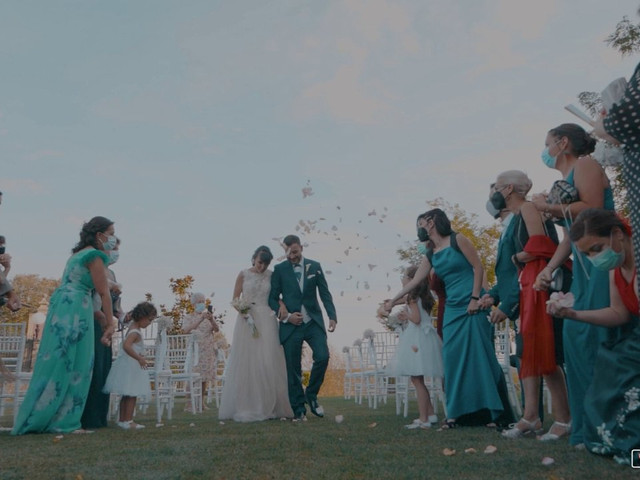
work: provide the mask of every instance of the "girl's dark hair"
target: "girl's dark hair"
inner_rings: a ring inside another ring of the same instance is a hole
[[[100,250],[101,248],[97,239],[97,233],[104,233],[114,222],[105,217],[100,216],[96,216],[89,221],[84,223],[79,235],[80,235],[80,240],[72,250],[72,253],[76,253],[81,250],[89,246]]]
[[[444,211],[438,208],[436,208],[422,214],[419,218],[424,218],[425,220],[432,219],[434,222],[436,230],[441,236],[449,236],[452,232],[450,220],[449,220]]]
[[[574,242],[578,241],[586,235],[593,235],[601,237],[608,237],[611,233],[614,227],[618,227],[626,234],[630,236],[631,233],[628,226],[614,211],[602,209],[590,208],[583,211],[577,216],[572,225],[570,231],[570,239]]]
[[[408,293],[408,298],[415,301],[420,300],[422,305],[426,312],[431,313],[435,302],[429,287],[429,278],[427,277],[415,288]],[[407,277],[413,279],[418,268],[417,266],[411,266],[406,269],[405,274]]]
[[[574,155],[578,157],[590,154],[595,150],[596,143],[596,139],[589,134],[579,125],[571,123],[566,123],[550,130],[549,133],[559,139],[565,137],[569,140],[571,152]]]
[[[131,313],[131,317],[133,321],[138,321],[144,318],[151,317],[157,317],[157,312],[156,307],[150,302],[141,302],[137,304],[134,308]]]
[[[252,264],[257,258],[261,261],[266,265],[269,265],[273,258],[273,255],[268,247],[263,245],[258,247],[255,251],[252,257]]]

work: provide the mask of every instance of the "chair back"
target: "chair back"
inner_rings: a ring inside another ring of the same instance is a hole
[[[26,342],[26,324],[22,323],[0,323],[0,357],[6,369],[14,374],[22,372],[24,357],[24,353]]]
[[[182,334],[178,335],[166,335],[166,351],[164,353],[164,369],[169,370],[174,374],[191,373],[193,366],[197,365],[198,358],[197,346],[197,342],[192,334]]]

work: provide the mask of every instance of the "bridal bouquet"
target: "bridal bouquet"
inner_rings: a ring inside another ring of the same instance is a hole
[[[397,314],[391,314],[385,317],[379,317],[379,321],[387,331],[392,331],[390,332],[398,331],[402,330],[405,324],[399,319]]]
[[[253,303],[239,297],[234,299],[230,304],[246,319],[248,324],[251,329],[253,338],[259,338],[259,333],[257,327],[254,320],[249,313]]]

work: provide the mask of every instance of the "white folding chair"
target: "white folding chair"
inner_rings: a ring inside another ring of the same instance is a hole
[[[9,400],[11,400],[13,411],[14,421],[17,416],[18,410],[26,392],[32,373],[23,371],[23,365],[26,341],[26,324],[22,323],[4,323],[0,325],[0,358],[9,375],[4,375],[0,374],[0,416],[2,416]],[[12,384],[13,388],[9,388]]]
[[[511,320],[507,319],[495,325],[494,342],[496,357],[503,371],[507,387],[509,401],[513,409],[515,415],[519,418],[522,414],[522,405],[516,388],[514,384],[510,362],[511,348],[511,331],[509,323]]]
[[[222,348],[218,348],[216,355],[216,377],[213,383],[212,392],[215,399],[217,409],[220,407],[221,397],[225,382],[226,378],[227,364],[228,364],[227,353]]]
[[[365,389],[365,376],[366,362],[365,364],[362,348],[362,343],[359,339],[355,341],[353,346],[349,348],[349,355],[351,366],[352,385],[354,396],[354,402],[362,405],[362,400]]]
[[[364,377],[368,403],[369,407],[376,409],[379,400],[387,402],[387,389],[388,377],[385,371],[384,364],[385,350],[384,345],[376,341],[375,336],[365,339],[362,345],[362,353],[364,365]]]
[[[157,389],[161,387],[164,392],[168,381],[169,394],[172,398],[169,406],[169,418],[176,397],[189,395],[191,400],[191,410],[194,414],[202,412],[202,394],[201,375],[193,371],[193,367],[198,364],[198,352],[197,343],[193,334],[186,335],[166,335],[166,351],[162,353],[164,357],[162,367],[156,371]]]
[[[350,347],[343,347],[343,358],[345,369],[343,381],[343,389],[344,399],[350,399],[354,391],[353,372],[351,359],[350,352]]]

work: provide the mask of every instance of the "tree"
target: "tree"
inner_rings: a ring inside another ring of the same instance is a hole
[[[181,278],[170,278],[170,287],[172,292],[175,296],[175,300],[173,306],[169,309],[163,304],[159,304],[161,314],[170,318],[173,320],[173,328],[166,333],[177,334],[181,333],[181,323],[183,316],[194,312],[194,308],[190,300],[192,292],[192,288],[195,280],[192,276],[187,275]],[[216,314],[215,309],[213,309],[214,318],[219,323],[224,323],[223,319],[226,315],[226,311],[220,314]],[[211,305],[211,301],[208,297],[205,302],[207,306]],[[151,301],[152,295],[148,293],[146,295],[148,301]]]
[[[12,312],[5,308],[0,309],[0,322],[21,323],[27,323],[30,314],[37,312],[38,308],[43,300],[47,302],[53,291],[60,285],[60,280],[48,278],[43,278],[35,274],[21,274],[15,276],[12,281],[13,288],[20,297],[23,306],[18,312]]]
[[[477,250],[486,273],[489,284],[495,283],[495,274],[494,270],[497,250],[497,245],[500,235],[500,231],[498,225],[484,226],[478,224],[478,214],[470,214],[464,210],[457,204],[452,205],[447,201],[441,197],[427,202],[431,208],[440,208],[447,213],[448,218],[450,219],[453,230],[463,235],[469,239]],[[404,263],[409,263],[413,265],[418,265],[422,259],[422,255],[417,251],[417,243],[412,243],[406,242],[404,246],[397,249],[397,253],[400,260]]]
[[[640,23],[636,24],[632,23],[626,15],[617,25],[614,32],[607,37],[604,41],[607,45],[618,51],[622,57],[640,52]],[[610,180],[616,206],[616,210],[620,212],[624,215],[629,215],[629,211],[627,199],[627,192],[622,171],[622,165],[609,166],[602,164]],[[603,108],[601,96],[598,92],[581,92],[578,96],[579,101],[594,118],[598,116]],[[607,147],[607,143],[601,140],[599,142]]]

